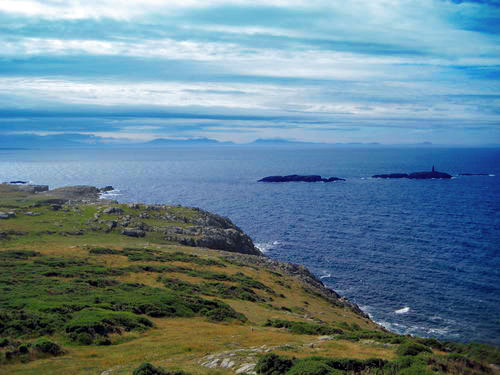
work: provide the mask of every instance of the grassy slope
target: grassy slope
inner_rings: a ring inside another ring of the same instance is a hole
[[[106,311],[125,292],[124,299],[136,302],[143,294],[162,295],[166,293],[182,300],[186,294],[179,293],[179,285],[188,285],[188,294],[194,294],[206,301],[219,300],[245,316],[247,320],[230,319],[219,323],[200,312],[189,316],[159,317],[142,315],[154,324],[154,328],[110,333],[106,336],[113,345],[80,345],[63,329],[78,313],[72,312],[61,316],[62,326],[45,335],[64,347],[66,355],[23,362],[15,360],[0,366],[0,373],[19,374],[98,374],[112,368],[112,374],[129,374],[141,363],[145,361],[175,369],[181,369],[198,374],[234,374],[234,369],[209,369],[200,365],[199,360],[207,354],[264,345],[278,347],[276,353],[300,358],[310,356],[395,359],[398,345],[390,342],[399,342],[394,334],[381,339],[363,338],[361,333],[371,331],[384,332],[378,326],[346,307],[333,305],[325,299],[307,292],[296,278],[256,267],[236,265],[223,259],[222,252],[185,246],[163,240],[161,233],[148,233],[143,239],[121,236],[119,227],[107,233],[104,225],[91,220],[101,209],[99,205],[79,205],[57,211],[42,202],[45,198],[9,191],[8,187],[0,185],[0,211],[16,211],[18,217],[0,221],[0,232],[8,236],[0,240],[0,263],[4,265],[0,286],[4,287],[0,301],[0,311],[21,308],[42,313],[50,307],[72,304],[86,307],[78,314],[90,314],[93,308]],[[317,342],[318,337],[264,325],[270,319],[299,321],[341,329],[345,332],[334,340]],[[195,218],[198,211],[183,207],[166,207],[163,212],[179,218]],[[167,222],[149,217],[141,221],[149,225],[184,227],[190,226],[183,220]],[[13,250],[33,250],[40,253],[33,257],[9,257],[2,259],[1,254]],[[79,261],[71,266],[69,274],[61,275],[59,271],[69,269],[67,265],[57,268],[53,260]],[[32,342],[40,333],[11,334],[21,342]],[[114,254],[92,254],[92,248],[104,248],[121,251]],[[123,205],[115,205],[134,217],[140,212]],[[156,267],[155,273],[129,267],[138,265]],[[246,287],[247,293],[230,294],[231,287]],[[106,286],[89,286],[89,280],[105,280]],[[100,220],[116,220],[116,215],[101,215]],[[176,285],[165,283],[164,278],[176,280]],[[26,212],[38,212],[41,216],[26,216]],[[105,270],[99,275],[92,274],[95,269]],[[194,257],[179,257],[180,252]],[[127,284],[135,284],[134,288],[125,289]],[[14,288],[8,280],[18,281]],[[221,274],[228,275],[227,280],[221,280]],[[125,247],[138,249],[126,252]],[[218,287],[206,285],[219,282]],[[58,295],[58,288],[65,292]]]

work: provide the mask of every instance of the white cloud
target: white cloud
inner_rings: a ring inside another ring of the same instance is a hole
[[[77,0],[2,0],[0,3],[0,11],[9,14],[37,17],[49,19],[71,19],[108,18],[122,20],[127,20],[132,18],[160,12],[167,13],[180,9],[193,8],[204,8],[212,6],[231,5],[245,5],[254,6],[258,5],[275,6],[297,6],[310,5],[318,1],[294,0],[234,0],[230,1],[220,0],[133,0],[126,1],[118,0],[87,0],[83,1]]]

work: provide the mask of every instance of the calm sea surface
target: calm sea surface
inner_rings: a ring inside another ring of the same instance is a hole
[[[112,185],[120,192],[113,198],[123,202],[169,203],[195,206],[227,216],[249,234],[269,257],[307,265],[328,286],[354,301],[376,321],[397,332],[466,341],[472,340],[500,344],[500,149],[388,148],[273,148],[224,147],[219,148],[123,149],[97,150],[0,150],[0,181],[27,180],[53,187],[82,184],[101,186]],[[296,173],[343,177],[347,182],[266,184],[255,181],[268,175]],[[458,177],[448,180],[382,180],[368,178],[375,173],[429,171],[433,164],[440,170]],[[488,173],[494,176],[456,176],[463,172]]]

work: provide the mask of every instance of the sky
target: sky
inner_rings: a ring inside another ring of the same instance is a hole
[[[500,0],[229,0],[0,0],[0,137],[74,136],[78,139],[112,143],[143,142],[161,138],[185,139],[204,138],[241,143],[274,138],[326,143],[377,142],[389,144],[426,142],[460,145],[500,144]]]

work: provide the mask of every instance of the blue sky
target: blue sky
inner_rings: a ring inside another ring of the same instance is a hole
[[[161,138],[189,138],[204,137],[241,143],[260,138],[281,138],[318,142],[351,142],[467,144],[471,145],[500,143],[500,0],[455,1],[449,0],[250,0],[151,0],[133,1],[111,0],[1,0],[0,5],[0,136],[80,134],[110,142],[138,142]]]

